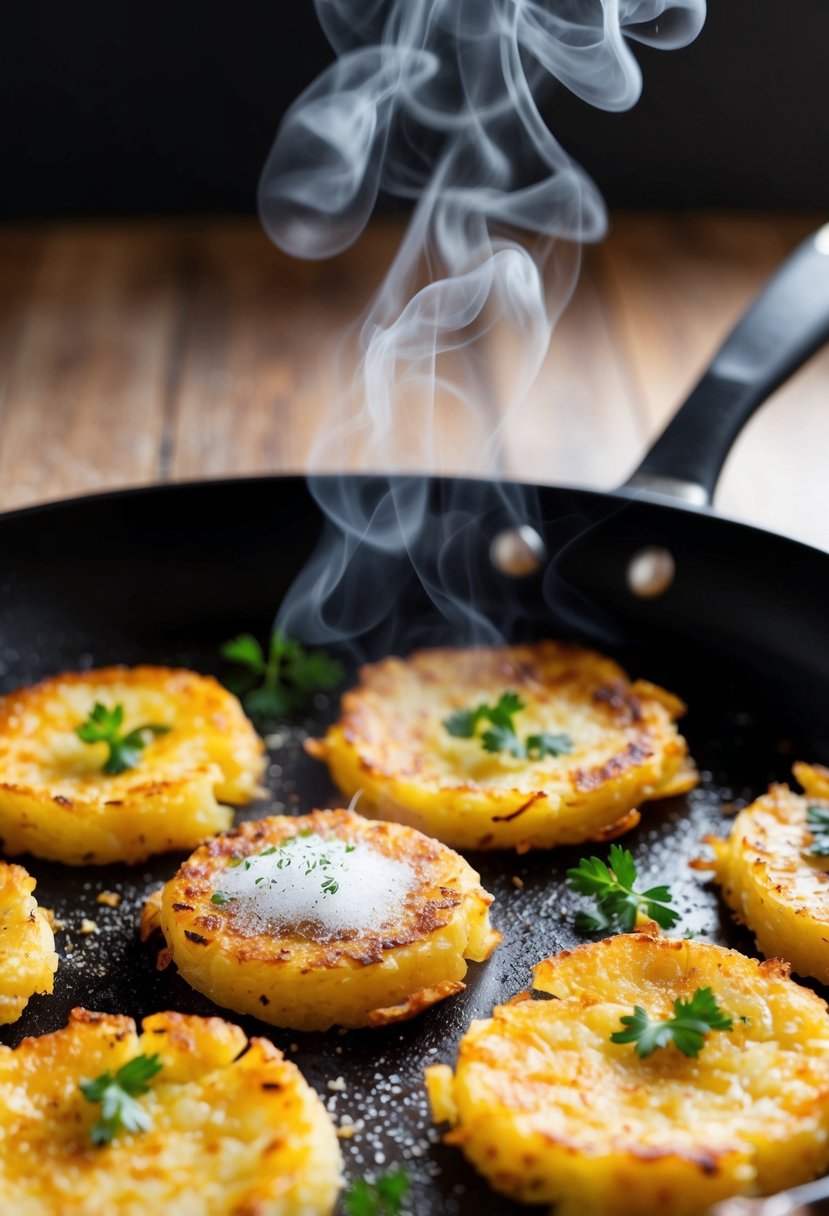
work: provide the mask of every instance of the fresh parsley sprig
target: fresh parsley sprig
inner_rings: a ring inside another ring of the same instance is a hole
[[[404,1201],[409,1188],[409,1178],[403,1169],[381,1176],[375,1183],[369,1183],[362,1179],[354,1181],[343,1199],[347,1216],[399,1216]]]
[[[829,857],[829,809],[818,805],[807,805],[806,814],[807,825],[813,837],[808,849],[809,855],[819,857]]]
[[[501,695],[495,705],[481,704],[474,708],[457,711],[444,720],[443,725],[450,735],[461,738],[472,738],[477,736],[479,726],[487,721],[491,726],[479,736],[484,750],[491,753],[505,751],[519,759],[539,759],[547,755],[556,756],[572,752],[572,742],[567,735],[544,732],[528,736],[524,741],[515,732],[514,715],[525,707],[525,703],[517,693],[509,691]]]
[[[567,885],[576,892],[596,899],[596,913],[579,912],[574,920],[577,932],[594,932],[615,929],[630,932],[635,926],[640,911],[664,929],[675,927],[681,916],[674,908],[667,906],[673,901],[669,886],[659,885],[640,892],[633,887],[637,877],[637,870],[632,853],[616,844],[611,844],[609,854],[609,865],[597,857],[583,858],[578,866],[567,871]]]
[[[135,1099],[149,1091],[149,1082],[163,1067],[158,1054],[150,1056],[139,1055],[121,1067],[114,1075],[107,1071],[94,1079],[80,1081],[79,1087],[84,1097],[90,1102],[101,1104],[101,1119],[91,1127],[90,1136],[93,1143],[97,1145],[109,1144],[121,1131],[136,1132],[149,1130],[153,1123],[147,1111]]]
[[[241,697],[246,710],[253,718],[271,718],[290,714],[301,708],[313,692],[333,689],[343,680],[343,665],[323,650],[308,651],[300,643],[288,638],[278,626],[271,634],[266,655],[260,642],[251,634],[242,634],[224,644],[220,650],[221,656],[241,669],[227,684]]]
[[[626,1028],[610,1035],[611,1042],[619,1044],[634,1043],[637,1054],[643,1058],[672,1043],[687,1057],[696,1057],[704,1046],[708,1033],[713,1030],[733,1031],[733,1019],[720,1008],[711,988],[697,988],[689,1002],[678,999],[674,1002],[674,1017],[661,1020],[652,1020],[641,1006],[635,1006],[633,1014],[621,1017],[621,1024]]]
[[[102,769],[105,774],[116,775],[136,767],[140,761],[142,752],[148,742],[148,734],[157,736],[167,733],[172,729],[169,725],[146,723],[122,736],[121,731],[124,715],[124,706],[118,703],[112,710],[97,701],[85,721],[75,729],[75,733],[82,742],[89,744],[102,742],[108,745],[108,755]]]

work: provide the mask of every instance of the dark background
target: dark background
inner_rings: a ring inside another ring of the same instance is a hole
[[[309,0],[222,4],[209,0],[117,5],[96,0],[73,6],[62,0],[35,1],[6,9],[0,51],[0,99],[5,120],[0,215],[15,216],[254,210],[258,175],[284,108],[331,58]],[[559,91],[550,99],[549,118],[563,143],[593,174],[612,205],[627,207],[829,207],[829,67],[829,4],[822,0],[709,0],[709,18],[700,39],[686,50],[665,53],[638,49],[646,80],[643,99],[630,114],[601,114]]]

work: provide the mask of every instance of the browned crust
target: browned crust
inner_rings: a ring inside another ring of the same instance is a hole
[[[642,729],[635,739],[629,742],[621,752],[611,757],[603,763],[587,770],[575,769],[572,774],[574,786],[579,792],[584,793],[591,791],[622,775],[626,770],[639,765],[653,755],[650,732]]]
[[[92,679],[98,685],[126,685],[136,687],[163,682],[171,696],[192,694],[198,697],[200,710],[216,729],[233,725],[227,712],[228,692],[214,677],[185,669],[145,664],[133,667],[119,665],[78,672],[64,672],[0,696],[0,738],[14,739],[18,734],[17,721],[27,708],[36,713],[40,704],[56,688],[67,685],[88,685]],[[127,800],[156,798],[187,785],[200,775],[213,772],[215,765],[200,760],[179,777],[171,780],[147,779],[138,771],[133,781],[121,775],[117,798],[103,802],[107,806],[120,806]],[[45,786],[0,780],[1,792],[41,802],[51,802],[65,812],[82,814],[100,805],[100,797],[69,797],[63,794],[51,794]]]
[[[631,810],[619,820],[591,836],[594,841],[605,842],[616,839],[634,829],[639,823],[641,819],[641,812],[636,808]]]
[[[212,698],[208,696],[208,708],[211,701],[219,713],[223,709],[228,693],[215,677],[198,673],[185,668],[173,668],[160,665],[145,664],[136,666],[117,665],[76,672],[64,672],[46,678],[39,682],[10,692],[0,697],[0,728],[8,727],[8,716],[18,713],[20,706],[49,694],[50,690],[59,685],[88,685],[91,676],[99,684],[123,684],[140,686],[162,678],[180,682],[182,686],[199,684],[201,699],[212,691]]]
[[[606,718],[608,728],[626,736],[618,750],[592,767],[563,769],[561,776],[569,785],[572,798],[592,794],[652,760],[659,751],[667,757],[686,747],[680,736],[663,739],[652,715],[656,705],[673,722],[686,711],[679,698],[645,681],[630,682],[623,670],[606,657],[578,645],[547,640],[530,645],[495,648],[423,649],[403,660],[393,656],[360,669],[360,683],[342,696],[342,714],[336,728],[351,754],[351,762],[372,782],[425,780],[430,786],[458,795],[480,795],[487,785],[435,775],[430,766],[429,720],[396,716],[393,708],[400,691],[401,668],[405,665],[408,678],[425,686],[443,682],[451,670],[461,688],[469,675],[470,688],[496,680],[532,698],[554,696],[559,688],[586,699]],[[498,784],[498,797],[518,795],[525,799],[515,811],[491,817],[493,825],[518,819],[549,793],[539,778],[538,787]],[[337,745],[329,737],[305,742],[306,752],[327,763]],[[620,816],[618,832],[635,823]],[[658,797],[657,789],[642,797]],[[405,731],[405,747],[399,744]]]
[[[193,853],[170,882],[177,907],[177,923],[189,940],[208,946],[214,942],[241,962],[254,961],[276,966],[296,965],[312,955],[315,968],[333,969],[347,962],[361,968],[382,962],[385,952],[421,941],[450,922],[464,899],[463,893],[446,884],[457,874],[460,859],[451,849],[413,829],[392,823],[368,821],[348,810],[314,811],[299,817],[280,816],[242,823],[230,832],[212,838]],[[353,932],[328,943],[286,931],[279,936],[242,929],[234,919],[232,905],[217,907],[210,900],[229,859],[246,858],[307,830],[353,843],[368,840],[373,848],[391,858],[406,859],[417,879],[405,898],[397,923],[382,934]],[[142,915],[142,933],[146,939],[157,926],[158,895],[150,897]],[[479,888],[477,894],[488,904],[492,898]]]
[[[464,990],[466,985],[459,981],[445,981],[430,988],[423,989],[411,995],[402,1003],[395,1006],[374,1010],[368,1014],[368,1027],[375,1028],[385,1026],[412,1019],[428,1007]]]
[[[105,801],[104,806],[120,806],[126,800],[135,797],[146,798],[155,797],[188,784],[201,774],[213,770],[214,766],[208,763],[200,763],[191,767],[181,778],[172,781],[142,780],[122,786],[120,799]],[[0,791],[42,801],[51,801],[63,810],[71,812],[76,810],[85,811],[90,807],[99,804],[97,799],[72,799],[63,795],[51,795],[40,786],[30,786],[23,784],[0,781]]]
[[[645,1165],[670,1160],[690,1164],[708,1178],[720,1173],[722,1162],[735,1155],[735,1150],[732,1146],[723,1149],[707,1146],[698,1146],[692,1149],[672,1145],[660,1146],[638,1145],[626,1142],[620,1138],[611,1151],[632,1161]],[[582,1156],[590,1154],[583,1145],[570,1139],[555,1136],[540,1130],[539,1135],[549,1145],[563,1149],[569,1154]],[[598,1156],[606,1156],[608,1151],[606,1147]]]
[[[130,1016],[89,1011],[82,1007],[75,1007],[70,1011],[68,1025],[100,1025],[117,1041],[137,1032],[136,1022]],[[15,1050],[23,1048],[42,1051],[44,1047],[57,1047],[60,1038],[65,1032],[66,1027],[45,1035],[29,1036],[22,1039]]]

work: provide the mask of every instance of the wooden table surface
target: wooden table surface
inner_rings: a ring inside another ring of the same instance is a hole
[[[335,393],[326,352],[333,335],[360,313],[395,249],[401,229],[393,223],[375,223],[355,248],[329,263],[301,263],[272,248],[253,219],[184,219],[19,225],[0,228],[0,507],[6,509],[85,492],[158,481],[305,469],[324,405]],[[555,333],[548,358],[527,402],[504,422],[506,469],[517,478],[608,488],[623,480],[699,374],[722,336],[770,271],[796,243],[826,217],[726,214],[616,215],[608,241],[585,251],[579,288]],[[725,468],[716,503],[721,511],[829,548],[829,354],[822,354],[780,391],[747,427]],[[476,472],[476,448],[451,432],[436,461],[443,471]],[[496,343],[489,353],[493,378],[510,377],[510,349]],[[404,438],[391,458],[405,465]]]

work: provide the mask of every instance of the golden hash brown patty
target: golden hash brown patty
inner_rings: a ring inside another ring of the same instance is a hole
[[[220,1019],[161,1012],[145,1019],[141,1036],[130,1018],[75,1009],[67,1027],[55,1033],[23,1040],[15,1050],[0,1046],[0,1188],[4,1211],[19,1216],[207,1216],[326,1216],[334,1210],[342,1165],[335,1132],[321,1101],[294,1066],[266,1039],[247,1039],[241,1029]],[[84,1099],[78,1083],[114,1072],[139,1055],[159,1055],[163,1066],[150,1082],[150,1091],[138,1099],[153,1124],[148,1131],[119,1134],[109,1145],[95,1146],[89,1130],[101,1117],[101,1105]]]
[[[0,837],[7,854],[26,852],[68,864],[101,864],[116,861],[136,862],[166,850],[189,848],[232,823],[232,812],[222,801],[245,803],[255,796],[264,767],[264,747],[236,699],[211,677],[163,667],[142,666],[133,668],[119,667],[58,675],[0,698]],[[101,771],[108,755],[106,743],[83,743],[75,733],[98,701],[110,710],[124,706],[124,733],[147,723],[169,726],[169,732],[151,737],[134,768],[112,776]]]
[[[455,1125],[447,1136],[498,1191],[525,1202],[556,1204],[556,1216],[697,1216],[720,1199],[737,1194],[772,1193],[806,1181],[826,1169],[829,1159],[829,1019],[824,1001],[788,979],[788,968],[779,961],[760,963],[733,951],[698,942],[632,934],[615,936],[544,960],[535,970],[535,988],[557,1000],[521,1000],[495,1009],[492,1019],[473,1022],[461,1043],[456,1072],[441,1064],[426,1072],[435,1118]],[[638,1004],[653,1018],[672,1017],[674,1001],[708,986],[733,1022],[733,1031],[710,1031],[697,1058],[686,1057],[672,1044],[642,1059],[631,1044],[612,1044],[610,1037]]]
[[[641,802],[687,791],[697,782],[685,743],[673,723],[685,710],[678,698],[642,680],[632,684],[618,664],[588,649],[547,641],[536,644],[497,648],[425,650],[406,659],[390,658],[362,669],[360,685],[343,696],[343,714],[322,740],[310,741],[307,750],[327,763],[334,781],[348,798],[362,790],[361,809],[382,818],[399,820],[461,849],[531,848],[577,843],[616,835],[636,825]],[[516,733],[523,739],[542,732],[568,736],[572,749],[565,754],[519,759],[507,750],[487,752],[479,736],[459,739],[448,732],[444,721],[453,713],[496,702],[505,691],[517,693],[526,706],[515,717]]]
[[[810,853],[814,838],[807,820],[808,807],[824,813],[829,827],[829,769],[798,763],[793,769],[805,792],[802,796],[783,784],[775,785],[737,816],[728,839],[706,838],[716,855],[712,866],[705,862],[696,863],[700,869],[712,868],[726,903],[755,936],[758,948],[767,957],[783,957],[799,975],[815,977],[825,984],[829,983],[829,857]]]
[[[38,906],[33,894],[36,881],[19,865],[0,863],[0,1024],[12,1023],[19,1018],[32,995],[52,993],[53,979],[58,963],[53,932],[46,913]]]
[[[346,1027],[379,1026],[410,1018],[432,1004],[463,989],[468,960],[485,961],[501,938],[488,922],[491,897],[481,888],[478,874],[451,849],[402,825],[368,821],[353,812],[343,810],[249,822],[204,844],[148,902],[141,922],[144,938],[160,928],[168,947],[158,956],[161,967],[172,960],[188,983],[218,1004],[280,1026],[322,1031],[337,1023]]]

